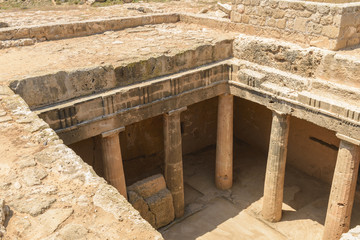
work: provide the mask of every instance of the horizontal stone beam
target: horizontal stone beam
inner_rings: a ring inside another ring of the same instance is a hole
[[[102,116],[83,123],[79,124],[67,129],[61,129],[56,131],[65,144],[71,144],[97,135],[105,131],[124,126],[166,113],[174,109],[180,108],[218,96],[228,91],[228,85],[226,81],[221,81],[211,85],[185,92],[179,95],[165,98],[160,101],[157,101],[139,106],[132,107],[106,116]]]
[[[256,89],[242,83],[233,81],[229,81],[230,93],[236,96],[265,106],[269,109],[287,113],[293,116],[313,123],[324,128],[341,133],[354,138],[360,138],[360,122],[356,122],[348,119],[343,118],[337,114],[309,105],[301,103],[295,100],[280,96],[275,95],[274,93],[265,91],[260,89]]]
[[[207,86],[220,81],[228,80],[230,66],[226,64],[228,61],[222,61],[184,72],[165,77],[152,79],[147,81],[114,89],[104,93],[95,94],[41,109],[35,112],[41,116],[54,130],[64,129],[101,117],[116,113],[131,108],[161,100],[168,97],[178,95],[185,92]]]
[[[54,129],[67,144],[73,143],[119,127],[124,126],[183,107],[226,93],[263,105],[272,110],[280,111],[323,127],[354,138],[360,138],[360,124],[357,111],[350,111],[352,105],[347,106],[339,104],[335,101],[329,101],[325,98],[320,98],[314,93],[303,91],[304,87],[291,88],[280,86],[273,82],[267,80],[274,78],[279,79],[266,69],[259,72],[237,66],[231,59],[187,71],[160,78],[156,78],[145,82],[134,84],[111,90],[107,92],[77,99],[69,102],[42,109],[36,112]],[[289,79],[285,81],[304,82],[303,79]]]

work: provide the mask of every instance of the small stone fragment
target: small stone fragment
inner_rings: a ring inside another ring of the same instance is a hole
[[[18,164],[21,169],[31,167],[36,166],[36,163],[34,159],[32,158],[27,158],[29,159],[22,160],[18,162]]]
[[[33,239],[41,239],[48,235],[53,233],[59,226],[62,223],[68,218],[70,217],[73,212],[73,209],[69,208],[62,209],[60,208],[58,209],[51,209],[46,212],[38,217],[37,219],[40,224],[33,230],[34,234]]]
[[[32,186],[41,184],[41,180],[45,178],[48,174],[47,174],[46,170],[45,170],[41,168],[37,168],[33,167],[34,168],[29,168],[25,170],[24,171],[23,179],[27,186]]]
[[[205,8],[201,9],[198,13],[200,14],[204,14],[208,12],[210,10],[208,8]]]
[[[59,232],[59,238],[63,240],[75,240],[86,239],[86,235],[89,231],[85,226],[78,224],[68,224],[62,228]]]
[[[218,9],[222,11],[228,15],[230,15],[231,11],[231,5],[227,4],[223,4],[219,2],[217,3]]]
[[[22,213],[30,214],[32,216],[36,216],[42,213],[52,205],[56,200],[57,199],[53,197],[39,196],[38,195],[31,198],[27,197],[25,198],[23,197],[12,202],[12,206],[18,211]]]

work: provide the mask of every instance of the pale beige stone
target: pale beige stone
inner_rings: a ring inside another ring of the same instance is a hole
[[[297,17],[294,22],[294,24],[293,29],[297,31],[304,32],[306,31],[306,27],[308,20],[308,19],[300,17]]]
[[[330,25],[328,26],[324,26],[323,31],[322,29],[322,34],[330,38],[337,38],[339,35],[339,28],[338,28],[334,26]]]

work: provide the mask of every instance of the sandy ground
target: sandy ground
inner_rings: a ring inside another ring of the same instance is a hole
[[[235,144],[234,169],[234,184],[231,190],[221,191],[216,189],[214,183],[214,172],[215,150],[211,149],[184,157],[184,172],[186,211],[186,216],[175,223],[160,231],[166,240],[195,239],[219,239],[254,240],[277,239],[310,240],[321,239],[325,219],[330,188],[328,184],[323,183],[287,165],[284,194],[283,217],[279,223],[270,223],[261,219],[260,212],[261,208],[266,164],[266,154],[260,152],[244,143]],[[351,226],[353,227],[360,223],[360,205],[358,200],[355,201]]]

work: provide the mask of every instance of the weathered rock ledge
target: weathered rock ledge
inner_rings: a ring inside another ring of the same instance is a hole
[[[91,167],[87,164],[69,148],[65,146],[52,129],[34,113],[30,111],[27,105],[19,96],[14,94],[9,88],[0,86],[0,146],[0,173],[2,198],[6,201],[2,213],[3,232],[6,239],[119,239],[120,235],[122,239],[162,239],[161,235],[150,224],[143,220],[137,211],[120,195],[116,189],[106,183],[104,179],[97,176]],[[10,213],[6,214],[6,208],[10,208]]]

